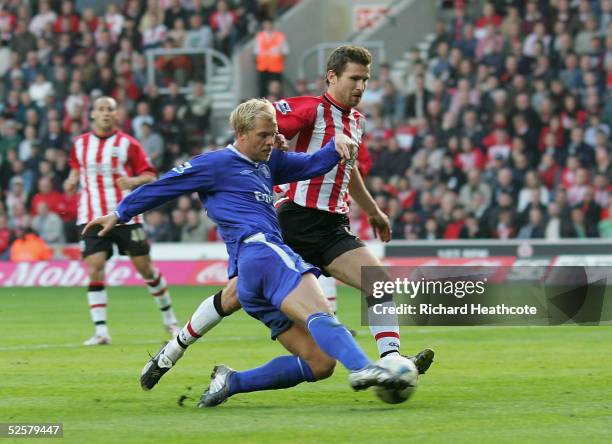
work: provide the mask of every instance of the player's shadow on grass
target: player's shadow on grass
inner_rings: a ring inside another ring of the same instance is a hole
[[[208,408],[198,409],[194,404],[191,409],[195,408],[202,411],[202,415],[211,412],[225,412],[229,411],[250,412],[254,413],[264,411],[268,413],[272,413],[276,410],[280,413],[286,414],[291,408],[291,404],[268,406],[259,404],[245,405],[226,405],[213,408]],[[399,409],[404,409],[409,403],[405,405],[390,406],[374,401],[370,404],[370,401],[365,401],[369,405],[349,408],[333,407],[329,407],[325,409],[331,414],[335,413],[340,414],[350,412],[351,414],[360,412],[369,413],[374,411],[378,412],[395,411]],[[313,406],[313,410],[320,412],[322,407],[320,406]],[[307,408],[302,406],[295,409],[304,412]]]

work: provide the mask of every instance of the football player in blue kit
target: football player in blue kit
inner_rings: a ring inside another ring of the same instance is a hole
[[[103,226],[98,235],[103,236],[116,225],[185,193],[197,192],[209,216],[217,223],[229,255],[228,274],[230,278],[238,276],[238,297],[244,310],[270,328],[272,338],[277,340],[293,355],[277,357],[263,366],[245,371],[236,371],[224,365],[215,366],[211,383],[199,402],[200,408],[218,405],[234,394],[291,387],[305,381],[310,382],[330,377],[338,360],[349,370],[349,385],[358,391],[375,385],[401,389],[405,384],[397,375],[372,363],[357,344],[347,329],[334,317],[317,280],[321,270],[306,262],[283,242],[273,201],[272,186],[320,176],[330,170],[340,161],[345,162],[354,156],[356,148],[348,137],[339,135],[313,154],[283,152],[273,149],[278,132],[275,111],[271,103],[264,99],[253,99],[239,105],[230,115],[230,122],[235,132],[235,142],[223,149],[200,155],[167,173],[158,180],[138,188],[121,201],[115,212],[93,220],[85,227],[84,232],[95,226]]]

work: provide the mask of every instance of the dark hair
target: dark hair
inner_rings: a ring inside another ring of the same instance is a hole
[[[328,59],[326,72],[333,71],[339,78],[345,70],[347,64],[350,62],[366,66],[370,65],[372,62],[372,55],[367,49],[359,46],[349,45],[344,45],[335,49],[330,55]],[[326,79],[326,83],[329,84],[329,83]]]

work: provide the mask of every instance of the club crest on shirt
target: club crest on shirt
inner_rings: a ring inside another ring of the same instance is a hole
[[[274,103],[274,104],[276,108],[281,114],[285,115],[290,112],[292,111],[290,106],[288,102],[285,100],[281,100]]]
[[[268,165],[264,164],[260,164],[258,168],[258,173],[265,178],[268,179],[272,176],[271,175]]]

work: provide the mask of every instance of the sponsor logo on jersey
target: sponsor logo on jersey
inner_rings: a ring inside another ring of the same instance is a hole
[[[254,191],[255,198],[257,201],[264,202],[269,204],[273,204],[274,199],[272,195],[263,193],[263,192],[258,191]]]
[[[290,106],[286,100],[281,100],[277,102],[275,102],[275,106],[278,111],[282,114],[285,115],[290,112],[292,111]]]

